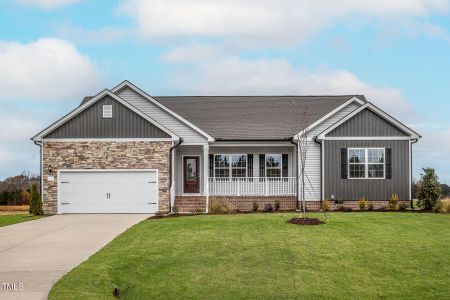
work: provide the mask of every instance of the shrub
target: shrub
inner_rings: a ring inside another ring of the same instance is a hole
[[[450,213],[450,198],[443,198],[445,199],[440,199],[437,203],[433,209],[434,212],[439,213]]]
[[[358,205],[361,211],[365,211],[367,208],[367,199],[366,201],[365,197],[361,197],[359,200]]]
[[[388,210],[386,206],[382,206],[381,208],[380,206],[380,211],[387,211]]]
[[[397,194],[395,193],[393,194],[392,194],[390,199],[388,203],[389,210],[397,210],[399,209],[398,204],[398,198],[399,198]]]
[[[321,208],[325,211],[330,211],[331,209],[331,204],[329,200],[325,199],[326,200],[323,200],[321,204]]]
[[[274,204],[274,210],[277,211],[280,209],[280,201],[278,200],[276,200]]]
[[[234,213],[235,211],[231,205],[222,201],[218,200],[214,200],[210,202],[209,210],[210,214],[227,214]]]
[[[441,189],[439,181],[434,169],[432,168],[423,168],[424,173],[421,174],[421,180],[420,189],[418,193],[418,205],[425,209],[432,209],[436,204],[439,198],[441,193]]]
[[[399,206],[399,210],[402,211],[406,211],[408,207],[408,205],[407,204],[403,202],[403,204],[402,202]]]
[[[29,213],[35,215],[43,215],[42,207],[42,203],[41,198],[38,192],[37,191],[37,184],[33,182],[32,186],[30,198],[30,204]]]
[[[368,206],[367,206],[369,211],[373,211],[374,209],[374,203],[370,201],[369,203],[368,201]]]
[[[271,212],[273,211],[273,207],[271,203],[266,203],[264,207],[264,210],[262,211],[267,212]]]
[[[343,207],[343,211],[346,212],[351,212],[354,210],[350,207]]]
[[[252,211],[254,211],[254,212],[258,211],[259,205],[257,202],[253,202],[252,207]]]

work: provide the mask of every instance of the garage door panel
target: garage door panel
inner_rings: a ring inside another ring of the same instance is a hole
[[[145,171],[110,171],[87,170],[83,171],[61,171],[59,178],[59,191],[60,213],[155,213],[158,209],[158,200],[157,171],[153,170]]]

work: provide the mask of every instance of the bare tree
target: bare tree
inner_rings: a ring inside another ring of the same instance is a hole
[[[307,129],[310,124],[310,117],[308,107],[306,106],[302,114],[301,122],[303,130],[298,134],[297,144],[299,164],[298,173],[299,171],[298,177],[301,181],[301,188],[300,192],[301,198],[300,197],[301,203],[301,210],[305,215],[306,211],[306,181],[307,177],[306,170],[306,165],[307,155],[311,144],[308,140],[309,135]]]

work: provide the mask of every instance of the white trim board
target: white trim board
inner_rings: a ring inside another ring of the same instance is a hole
[[[340,140],[347,141],[354,141],[367,140],[371,141],[376,140],[384,141],[393,140],[409,140],[413,139],[409,136],[376,136],[370,137],[371,136],[367,137],[326,137],[321,140],[328,140],[333,141],[331,140],[342,141]]]
[[[345,122],[365,109],[369,109],[376,114],[396,127],[409,134],[408,139],[417,139],[421,137],[420,135],[388,114],[377,107],[373,104],[369,102],[366,103],[340,120],[329,127],[319,134],[317,138],[320,140],[326,139],[330,139],[330,137],[326,137],[327,134],[335,129]],[[347,140],[350,137],[346,137]],[[373,140],[376,137],[372,137]],[[395,137],[398,139],[400,137]]]
[[[140,116],[166,133],[170,135],[172,139],[179,140],[178,136],[171,131],[155,121],[118,96],[109,91],[110,90],[105,89],[90,100],[88,101],[60,119],[36,135],[31,139],[34,141],[42,141],[43,137],[56,129],[73,118],[80,113],[98,101],[106,96],[109,96]]]
[[[207,138],[207,140],[211,142],[215,140],[212,136],[208,134],[204,131],[187,120],[168,108],[155,99],[145,92],[130,82],[126,80],[125,80],[111,90],[114,94],[120,90],[125,87],[129,87],[130,88],[134,91],[148,100],[176,118],[190,127]]]
[[[304,133],[309,131],[321,123],[328,119],[333,115],[352,103],[355,102],[359,103],[360,105],[364,105],[365,103],[364,101],[360,99],[355,96],[353,96],[345,102],[321,118],[298,133],[294,136],[295,139],[299,139],[299,136],[303,135]]]

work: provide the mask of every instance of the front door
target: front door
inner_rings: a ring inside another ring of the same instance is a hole
[[[183,160],[184,172],[184,193],[199,193],[200,191],[200,176],[199,161],[199,157],[197,156],[185,156]]]

